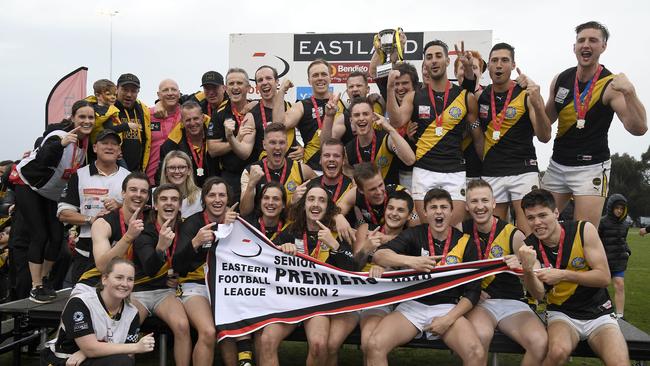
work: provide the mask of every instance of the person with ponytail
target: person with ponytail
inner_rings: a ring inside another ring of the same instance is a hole
[[[54,301],[57,297],[56,293],[45,280],[58,257],[63,238],[63,225],[57,218],[57,208],[58,202],[72,174],[85,163],[89,136],[94,126],[95,114],[91,104],[83,99],[73,103],[71,117],[54,126],[49,127],[37,148],[16,165],[10,176],[10,180],[15,186],[17,211],[24,217],[26,227],[38,229],[29,231],[29,251],[28,256],[32,285],[29,299],[40,304]]]

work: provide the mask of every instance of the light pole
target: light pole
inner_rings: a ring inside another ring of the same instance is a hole
[[[111,81],[112,79],[112,61],[113,63],[112,50],[113,41],[112,32],[112,21],[113,17],[117,15],[120,12],[116,10],[103,10],[99,13],[102,15],[106,15],[109,16],[109,24],[110,28],[109,37],[109,75]]]

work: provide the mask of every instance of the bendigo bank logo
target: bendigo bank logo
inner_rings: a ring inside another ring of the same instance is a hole
[[[321,58],[331,61],[370,61],[373,50],[373,43],[374,33],[335,33],[333,34],[295,34],[294,38],[293,53],[294,61],[312,61],[316,59]],[[424,32],[406,32],[408,40],[404,50],[404,56],[405,60],[422,60],[422,54],[423,40]]]
[[[330,63],[331,68],[330,72],[331,76],[331,83],[338,83],[345,84],[350,74],[354,72],[361,72],[369,76],[369,62],[350,62],[348,63]],[[367,79],[369,83],[375,82],[370,78]]]

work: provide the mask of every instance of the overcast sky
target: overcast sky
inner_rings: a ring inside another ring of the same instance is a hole
[[[597,20],[607,25],[612,35],[607,48],[600,61],[614,73],[625,72],[635,85],[639,96],[646,107],[650,107],[650,74],[648,70],[650,35],[644,28],[650,14],[650,5],[642,1],[511,1],[507,2],[465,1],[342,1],[334,0],[319,2],[299,1],[251,1],[245,0],[212,2],[192,0],[122,1],[96,1],[60,0],[55,1],[1,0],[0,5],[0,118],[4,132],[1,136],[0,159],[14,159],[30,147],[43,130],[45,101],[53,85],[64,75],[80,66],[87,66],[89,91],[94,80],[109,77],[109,17],[100,13],[107,10],[120,11],[113,19],[113,81],[120,73],[131,72],[139,76],[141,83],[140,99],[149,104],[153,102],[159,81],[168,77],[177,80],[183,92],[188,93],[198,90],[202,73],[212,69],[225,73],[228,66],[229,33],[376,32],[381,29],[401,26],[407,31],[470,30],[493,30],[494,42],[508,42],[516,48],[516,61],[519,67],[542,87],[544,99],[548,99],[548,85],[555,74],[577,63],[571,49],[575,36],[573,28],[584,21]],[[637,157],[648,149],[648,136],[634,137],[626,132],[619,121],[615,119],[610,130],[610,147],[612,152],[627,153]],[[545,169],[551,154],[552,143],[537,144],[540,166]]]

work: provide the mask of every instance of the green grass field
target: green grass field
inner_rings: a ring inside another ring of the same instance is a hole
[[[647,311],[650,298],[650,248],[650,236],[641,238],[638,234],[638,229],[631,229],[628,237],[628,241],[633,253],[630,259],[625,277],[626,281],[626,305],[625,316],[627,320],[643,331],[650,333],[650,316]],[[396,350],[389,355],[390,365],[410,366],[434,364],[438,366],[460,364],[460,360],[446,351],[401,348]],[[305,343],[295,342],[284,342],[280,350],[280,360],[282,365],[291,366],[303,365],[306,358],[307,348]],[[355,346],[346,345],[340,352],[340,366],[354,366],[361,365],[362,355],[361,351]],[[519,365],[521,355],[498,355],[499,365],[508,366]],[[600,361],[593,359],[573,358],[569,365],[602,365]],[[158,360],[156,355],[147,355],[146,359],[140,358],[136,364],[149,365],[157,365]],[[38,359],[35,357],[23,356],[23,365],[38,365]],[[7,365],[11,359],[11,354],[0,355],[0,364]],[[614,293],[611,287],[609,293]],[[218,361],[216,364],[221,365]]]

